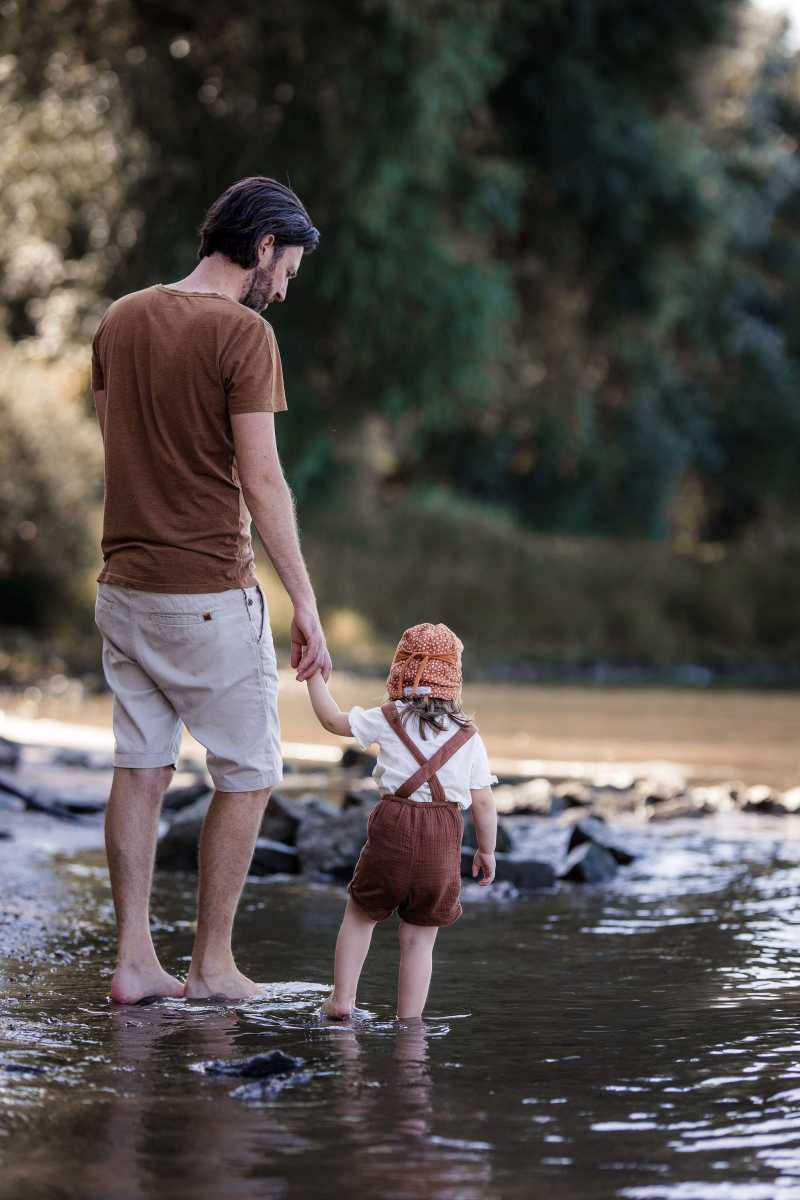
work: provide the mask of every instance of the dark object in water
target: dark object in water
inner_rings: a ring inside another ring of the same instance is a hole
[[[576,847],[568,856],[560,874],[561,878],[576,882],[591,883],[608,882],[618,872],[618,864],[610,851],[592,841],[586,841]]]
[[[297,831],[305,815],[304,806],[296,801],[274,791],[270,797],[260,830],[260,837],[291,847],[295,845]]]
[[[299,858],[296,848],[268,838],[258,837],[249,871],[250,875],[295,874],[299,873]]]
[[[551,863],[515,857],[507,854],[499,853],[495,855],[496,863],[496,881],[509,883],[521,890],[531,890],[546,889],[555,885],[556,876]],[[462,847],[461,856],[461,874],[463,878],[472,879],[472,866],[475,849],[468,847]]]
[[[309,1071],[300,1071],[286,1074],[279,1074],[242,1085],[233,1090],[230,1094],[232,1098],[247,1101],[261,1101],[275,1098],[282,1091],[286,1088],[306,1083],[312,1078],[313,1073]]]
[[[195,781],[187,785],[170,787],[165,794],[163,805],[165,810],[175,812],[183,810],[203,797],[211,795],[212,790],[204,777],[198,777]]]
[[[54,798],[50,799],[45,799],[29,789],[23,788],[6,777],[0,775],[0,791],[17,798],[24,803],[26,810],[43,812],[55,817],[67,820],[75,820],[82,813],[87,811],[81,801],[69,802],[63,802]],[[94,811],[93,807],[88,811]]]
[[[625,849],[617,845],[610,839],[607,828],[604,822],[595,817],[586,817],[576,822],[570,835],[567,848],[568,852],[587,842],[591,842],[601,847],[614,857],[617,863],[628,866],[637,857]]]
[[[374,756],[360,750],[352,746],[348,746],[343,750],[340,764],[342,768],[351,769],[356,767],[360,768],[365,776],[370,775],[376,766],[377,760]]]
[[[305,1059],[289,1055],[278,1048],[270,1052],[257,1054],[248,1058],[233,1060],[214,1060],[200,1064],[196,1068],[207,1074],[225,1076],[236,1076],[251,1079],[263,1079],[297,1070],[304,1065]]]
[[[464,824],[463,845],[467,847],[477,848],[477,837],[473,818],[470,808],[463,813]],[[503,822],[499,819],[497,829],[496,851],[506,853],[513,850],[512,837]]]
[[[3,737],[0,737],[0,766],[14,768],[18,766],[21,760],[22,754],[22,750],[20,745]]]
[[[0,829],[0,840],[5,840],[13,838],[13,834],[9,830],[5,829]]]
[[[15,1062],[0,1062],[0,1070],[11,1073],[20,1074],[43,1075],[47,1074],[47,1067]]]

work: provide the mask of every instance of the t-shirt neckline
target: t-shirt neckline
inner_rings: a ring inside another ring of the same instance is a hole
[[[215,291],[199,291],[183,289],[172,286],[159,283],[155,285],[157,289],[163,290],[171,293],[185,296],[200,297],[212,297],[221,298],[233,303],[238,303],[230,297]]]

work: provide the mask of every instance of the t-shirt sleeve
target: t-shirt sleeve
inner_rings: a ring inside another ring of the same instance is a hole
[[[241,323],[225,345],[220,362],[223,385],[226,393],[229,415],[251,412],[277,412],[287,409],[280,355],[274,333],[270,325],[262,319],[251,318]]]
[[[369,746],[379,741],[387,726],[386,720],[379,707],[367,710],[355,705],[348,714],[353,737],[361,749],[367,750]]]
[[[498,777],[491,772],[488,756],[485,745],[480,735],[476,734],[474,738],[474,745],[469,786],[471,790],[476,790],[498,784]]]

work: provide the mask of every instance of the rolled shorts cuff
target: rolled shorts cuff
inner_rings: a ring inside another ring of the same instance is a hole
[[[126,754],[114,753],[112,760],[113,766],[118,767],[136,768],[175,767],[178,756],[173,752],[166,751],[159,754]]]
[[[262,774],[255,777],[250,770],[245,777],[237,780],[236,771],[216,772],[208,768],[216,791],[223,793],[247,792],[261,790],[277,786],[283,781],[283,771],[279,770]]]
[[[426,927],[443,928],[451,925],[457,921],[463,914],[463,908],[459,904],[459,909],[453,916],[443,920],[435,921],[415,919],[404,915],[398,911],[399,918],[406,923],[420,927]]]

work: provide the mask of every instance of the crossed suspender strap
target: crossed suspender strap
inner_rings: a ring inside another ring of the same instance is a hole
[[[397,789],[394,794],[402,798],[409,798],[423,783],[428,783],[434,800],[440,802],[446,802],[446,795],[436,773],[477,731],[473,725],[463,726],[429,758],[425,757],[421,750],[409,735],[403,725],[394,703],[390,702],[382,706],[381,711],[394,731],[420,765],[419,769]]]

